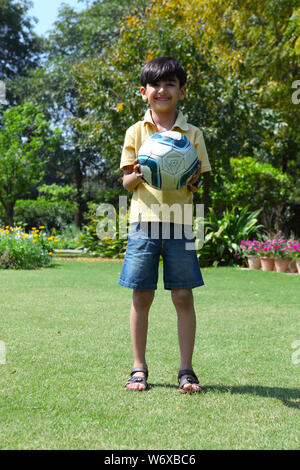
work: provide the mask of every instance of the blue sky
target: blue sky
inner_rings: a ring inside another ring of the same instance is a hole
[[[61,4],[64,3],[75,8],[78,12],[79,11],[85,8],[85,2],[80,2],[77,0],[31,0],[34,6],[29,12],[29,16],[34,16],[40,21],[36,24],[35,29],[36,33],[40,35],[45,35],[46,33],[52,26],[57,17],[58,11]]]

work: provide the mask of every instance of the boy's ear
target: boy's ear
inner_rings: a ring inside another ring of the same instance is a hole
[[[183,100],[185,98],[186,94],[186,86],[185,84],[182,88],[181,86],[180,93],[180,98],[178,99]]]
[[[146,101],[144,102],[148,101],[148,98],[146,94],[146,89],[145,87],[141,87],[140,90],[142,97],[143,101]]]

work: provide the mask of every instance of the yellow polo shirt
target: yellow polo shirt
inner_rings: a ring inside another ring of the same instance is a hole
[[[193,196],[192,192],[185,187],[177,190],[165,191],[159,190],[142,181],[133,191],[131,203],[129,221],[132,223],[140,221],[145,222],[172,222],[180,224],[191,224],[190,220],[192,211],[192,206]],[[124,144],[121,157],[120,168],[131,165],[136,160],[138,152],[142,144],[152,135],[157,131],[151,115],[151,110],[148,108],[143,121],[139,121],[130,127],[126,132]],[[211,170],[202,131],[198,128],[188,123],[181,111],[179,111],[175,123],[171,130],[178,131],[185,135],[196,148],[201,166],[202,173]]]

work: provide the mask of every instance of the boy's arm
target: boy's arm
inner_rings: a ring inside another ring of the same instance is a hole
[[[140,165],[137,159],[136,159],[133,164],[133,165],[124,166],[123,169],[124,173],[123,178],[123,185],[124,189],[130,191],[136,188],[140,183],[143,176],[143,174],[139,173],[139,169]]]

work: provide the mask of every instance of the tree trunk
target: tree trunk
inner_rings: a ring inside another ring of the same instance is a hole
[[[11,227],[15,226],[14,225],[14,207],[15,203],[9,203],[3,208],[5,208],[6,216],[6,223]]]

